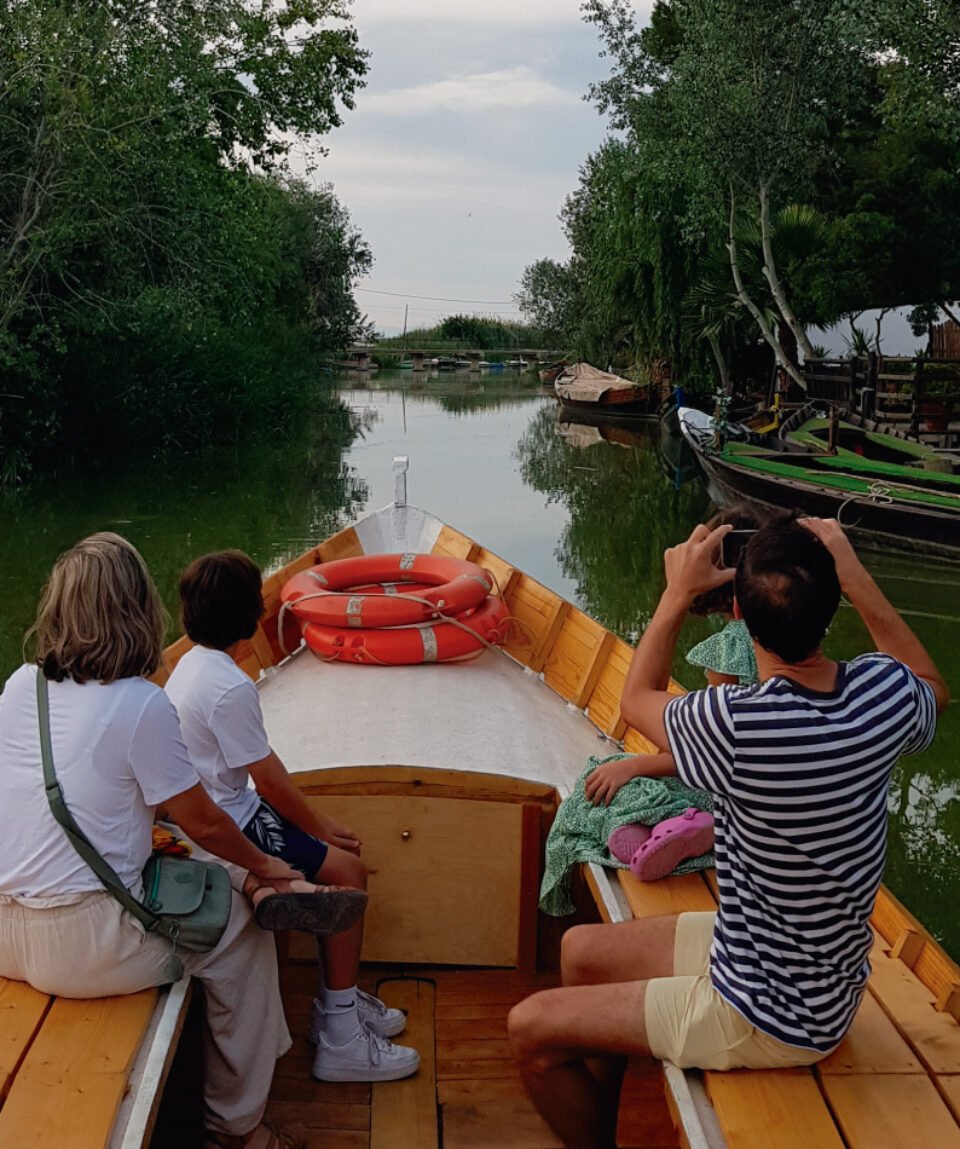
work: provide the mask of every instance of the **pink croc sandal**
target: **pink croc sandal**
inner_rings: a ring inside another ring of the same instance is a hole
[[[684,860],[704,854],[712,848],[714,841],[714,817],[709,813],[690,807],[683,814],[666,820],[656,825],[647,841],[640,845],[630,861],[631,872],[642,881],[651,881],[659,879],[669,874]]]
[[[628,865],[640,848],[650,837],[652,833],[651,827],[638,823],[621,825],[613,831],[607,840],[607,848],[612,857]]]

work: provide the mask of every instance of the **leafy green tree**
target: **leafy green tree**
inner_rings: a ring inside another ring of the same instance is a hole
[[[703,369],[702,347],[709,346],[723,382],[738,347],[752,344],[759,330],[783,372],[803,386],[796,356],[816,357],[806,330],[870,308],[920,303],[919,322],[946,311],[960,292],[960,212],[960,135],[956,96],[960,37],[957,5],[924,0],[852,6],[844,0],[657,0],[646,28],[630,0],[586,0],[585,17],[597,26],[612,73],[591,92],[618,134],[586,162],[563,215],[573,252],[568,269],[577,284],[578,344],[598,359],[618,357],[644,364],[663,357],[685,381]]]
[[[530,322],[542,332],[545,341],[555,347],[571,345],[575,342],[579,324],[579,309],[580,301],[576,275],[571,265],[545,258],[532,263],[523,272],[519,291],[515,295],[517,305]]]
[[[164,4],[109,0],[94,5],[0,0],[0,153],[5,157],[0,189],[0,366],[14,398],[0,399],[0,443],[6,460],[77,430],[74,416],[79,400],[106,411],[130,413],[146,400],[154,426],[213,411],[223,379],[187,372],[183,385],[155,386],[184,368],[193,350],[218,343],[223,375],[243,376],[225,355],[232,330],[237,351],[271,342],[283,346],[349,326],[349,316],[321,308],[343,305],[351,274],[338,294],[318,266],[338,266],[328,239],[343,246],[340,270],[364,271],[370,256],[335,212],[330,192],[310,193],[288,179],[289,155],[308,133],[321,135],[339,124],[367,68],[343,0],[296,0],[254,6],[242,0],[164,0]],[[123,348],[121,377],[90,379],[89,363],[97,359],[108,367],[112,345]]]

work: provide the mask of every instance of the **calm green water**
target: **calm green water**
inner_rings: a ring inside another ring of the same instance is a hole
[[[662,552],[712,509],[698,478],[678,485],[677,461],[661,458],[657,428],[606,442],[592,429],[558,427],[556,405],[537,385],[509,376],[477,380],[448,376],[422,383],[395,375],[375,377],[368,387],[343,379],[339,391],[351,418],[307,417],[282,442],[241,445],[235,455],[61,477],[0,499],[0,680],[19,664],[22,634],[31,621],[42,583],[56,555],[84,534],[103,529],[120,531],[141,547],[172,609],[178,572],[197,553],[228,546],[244,548],[266,567],[277,566],[364,511],[392,501],[392,457],[410,456],[409,500],[438,515],[579,605],[626,639],[635,640],[655,605],[662,586]],[[888,885],[960,959],[960,708],[954,702],[929,753],[902,763],[891,784]],[[871,556],[868,563],[899,610],[905,613],[942,668],[955,694],[960,692],[960,568]],[[828,647],[834,656],[849,657],[870,647],[856,614],[844,608],[832,628]],[[711,624],[693,619],[681,639],[682,650],[702,637]],[[674,669],[680,681],[695,688],[702,680],[680,658]]]

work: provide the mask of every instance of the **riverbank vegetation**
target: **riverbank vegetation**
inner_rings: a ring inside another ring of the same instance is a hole
[[[496,316],[458,314],[445,317],[442,321],[429,327],[423,326],[409,329],[404,335],[382,338],[378,342],[379,346],[386,348],[477,350],[537,349],[553,345],[543,342],[545,334],[539,326],[506,320]]]
[[[135,444],[140,450],[234,438],[245,424],[272,425],[315,389],[317,356],[352,341],[362,324],[350,287],[370,267],[371,253],[331,188],[310,183],[307,141],[338,126],[368,67],[343,0],[300,0],[252,6],[240,0],[164,0],[163,5],[113,0],[90,4],[0,0],[0,479],[10,481],[63,458]]]
[[[799,383],[798,360],[817,356],[808,332],[870,309],[911,305],[916,332],[922,332],[960,296],[960,109],[957,98],[960,27],[955,7],[926,0],[878,0],[867,7],[838,0],[657,0],[646,28],[629,0],[586,0],[584,11],[599,33],[612,72],[590,93],[614,129],[610,137],[586,162],[561,215],[573,254],[566,264],[544,259],[526,268],[517,301],[530,321],[554,329],[579,356],[696,381],[729,383],[735,364],[757,346]]]

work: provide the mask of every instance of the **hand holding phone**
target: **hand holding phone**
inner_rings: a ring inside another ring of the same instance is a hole
[[[735,529],[726,534],[721,541],[721,563],[724,568],[736,568],[739,564],[743,551],[749,540],[757,531],[753,529]]]

